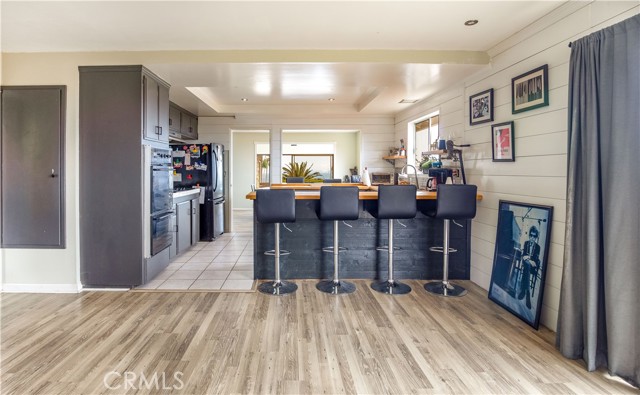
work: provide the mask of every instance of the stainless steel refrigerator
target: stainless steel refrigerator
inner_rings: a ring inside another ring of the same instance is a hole
[[[175,191],[201,187],[200,200],[200,241],[212,241],[224,232],[224,180],[225,176],[223,166],[224,149],[223,145],[214,143],[200,144],[171,144],[174,173],[173,185]]]

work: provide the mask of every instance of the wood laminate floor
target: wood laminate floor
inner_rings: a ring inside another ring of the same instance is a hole
[[[248,394],[302,393],[325,394],[350,393],[382,394],[447,393],[468,394],[503,393],[587,393],[591,394],[638,393],[626,385],[604,378],[602,372],[587,373],[581,363],[563,358],[554,348],[554,333],[544,328],[537,332],[488,300],[485,291],[469,282],[460,282],[470,289],[469,295],[453,300],[426,294],[419,281],[407,281],[414,289],[409,295],[389,296],[370,290],[368,281],[356,281],[358,289],[354,294],[338,296],[323,294],[315,290],[315,281],[298,281],[298,292],[282,298],[255,293],[86,292],[79,294],[1,294],[1,393],[6,394],[99,394],[103,393]]]

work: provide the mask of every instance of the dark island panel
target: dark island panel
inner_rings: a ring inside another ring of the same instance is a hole
[[[292,233],[281,227],[280,238],[280,248],[291,251],[290,255],[281,258],[281,275],[283,279],[318,279],[333,278],[333,254],[321,252],[322,247],[332,246],[333,228],[333,221],[320,221],[316,215],[319,200],[296,200],[296,222],[287,224]],[[356,221],[346,221],[351,227],[339,223],[340,245],[349,249],[340,254],[340,273],[342,278],[361,279],[386,279],[388,268],[387,251],[376,251],[377,246],[387,245],[388,221],[374,219],[369,212],[377,204],[377,200],[361,200],[360,205],[360,218]],[[429,246],[442,246],[443,222],[428,217],[423,214],[435,201],[418,201],[419,211],[415,219],[399,221],[406,226],[394,223],[394,246],[402,248],[394,253],[394,274],[396,279],[440,279],[442,275],[442,254],[429,251]],[[254,216],[254,279],[274,279],[274,257],[264,255],[264,251],[274,249],[274,225],[257,223]],[[470,279],[470,221],[462,221],[463,228],[451,224],[451,247],[460,250],[450,255],[450,279]]]

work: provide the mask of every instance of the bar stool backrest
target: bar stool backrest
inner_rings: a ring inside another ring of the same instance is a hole
[[[335,179],[326,178],[328,179],[323,179],[323,183],[342,183],[342,179]]]
[[[289,177],[286,179],[286,183],[304,183],[304,177]]]
[[[416,217],[417,207],[416,194],[417,190],[415,185],[380,185],[378,189],[378,208],[376,217],[379,219],[409,219]]]
[[[333,186],[323,186],[320,190],[320,209],[318,215],[319,219],[324,220],[357,220],[359,216],[359,189],[355,186],[351,187]]]
[[[255,206],[256,218],[259,223],[276,223],[295,222],[295,191],[291,189],[273,189],[269,190],[265,189],[258,189],[256,192]]]
[[[452,185],[442,184],[437,186],[437,206],[434,218],[459,220],[474,218],[476,214],[477,202],[476,198],[477,194],[477,185]]]

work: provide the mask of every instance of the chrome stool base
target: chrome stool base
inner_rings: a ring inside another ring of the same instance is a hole
[[[325,293],[334,294],[347,294],[352,293],[356,290],[356,286],[353,283],[341,280],[337,282],[330,280],[324,280],[317,283],[316,288],[320,291]]]
[[[273,281],[268,281],[263,283],[258,286],[258,291],[265,294],[274,295],[284,295],[292,293],[296,291],[298,287],[295,283],[286,281],[279,281],[281,282]]]
[[[467,295],[467,290],[460,286],[453,284],[449,282],[446,283],[442,281],[434,281],[428,283],[424,285],[424,289],[428,292],[441,296],[448,297],[461,297]]]
[[[397,281],[391,282],[387,280],[371,283],[371,288],[376,291],[386,294],[391,295],[398,295],[407,294],[411,292],[411,287],[408,285]]]

